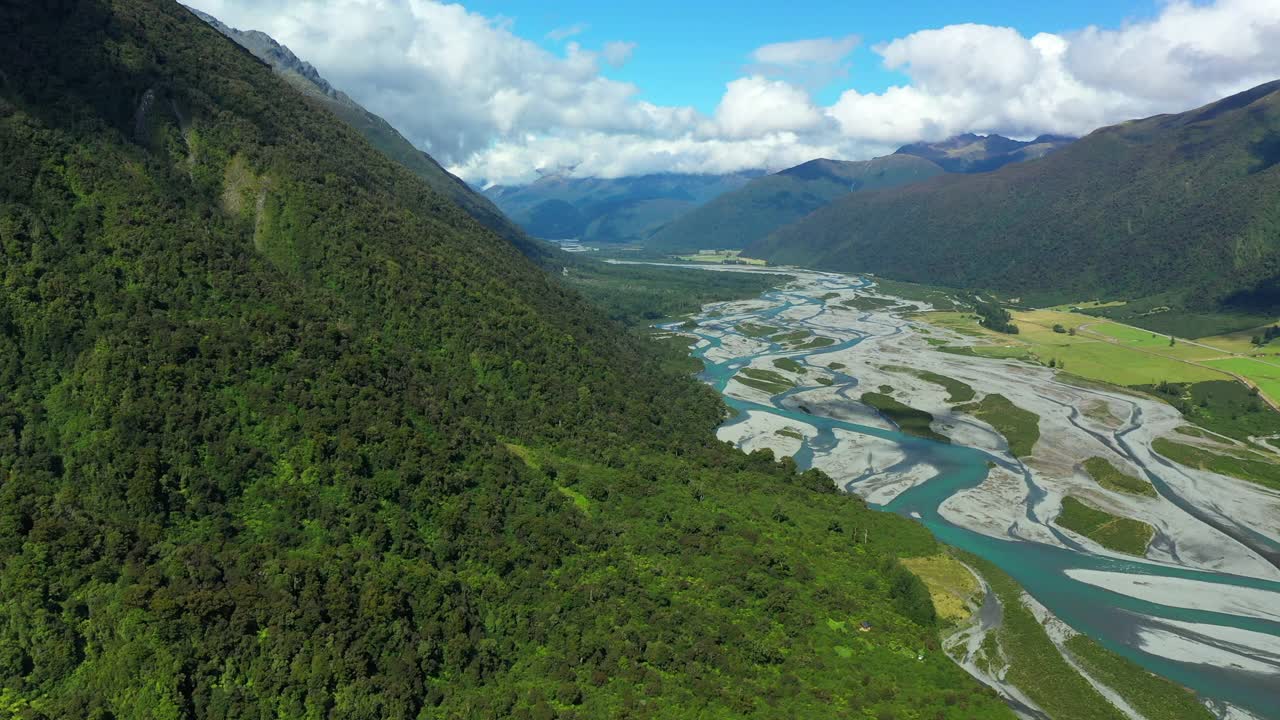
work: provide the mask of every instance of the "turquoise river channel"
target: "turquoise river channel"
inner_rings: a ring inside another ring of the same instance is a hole
[[[807,440],[794,459],[803,470],[809,468],[815,451],[828,451],[835,443],[834,428],[888,439],[900,445],[910,458],[927,462],[940,470],[935,477],[903,493],[879,509],[919,519],[942,542],[985,558],[1013,577],[1031,595],[1071,627],[1146,668],[1194,690],[1205,697],[1234,704],[1264,718],[1280,718],[1280,692],[1276,676],[1177,661],[1142,651],[1135,635],[1144,622],[1162,619],[1234,627],[1280,637],[1280,623],[1210,611],[1175,608],[1119,594],[1067,577],[1065,570],[1084,569],[1190,579],[1226,586],[1240,586],[1280,592],[1280,582],[1100,556],[1083,551],[1011,538],[994,538],[951,524],[939,514],[939,507],[948,497],[985,481],[989,463],[1000,460],[979,449],[940,443],[879,428],[868,427],[783,407],[786,396],[817,386],[806,386],[774,396],[767,406],[724,395],[724,401],[742,417],[748,411],[763,411],[815,427],[819,435]],[[736,334],[735,325],[701,317],[692,333],[705,340],[693,352],[706,366],[700,377],[723,395],[732,376],[759,356],[784,356],[804,364],[813,358],[855,347],[863,338],[858,336],[823,348],[788,352],[776,342],[761,352],[717,362],[707,360],[707,352],[722,345],[720,337],[707,333],[709,327],[722,334]],[[772,291],[762,296],[770,305],[734,316],[734,323],[753,322],[790,329],[780,314],[796,305],[824,304],[824,299],[791,291]],[[863,278],[826,275],[823,292],[862,288],[869,284]],[[835,387],[856,388],[857,378],[835,373]]]

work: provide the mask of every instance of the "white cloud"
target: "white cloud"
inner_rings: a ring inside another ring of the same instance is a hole
[[[759,63],[778,66],[793,66],[814,63],[827,64],[839,62],[849,55],[860,41],[857,35],[848,35],[840,38],[820,38],[770,44],[757,48],[752,54],[752,59]]]
[[[572,167],[577,175],[614,176],[658,171],[717,172],[763,166],[776,168],[820,156],[859,159],[910,141],[937,139],[964,131],[995,132],[1023,137],[1044,133],[1083,134],[1099,126],[1134,117],[1184,110],[1280,76],[1280,0],[1170,1],[1152,19],[1110,29],[1091,27],[1068,33],[1024,36],[1012,28],[965,24],[923,30],[872,47],[887,67],[901,71],[909,81],[878,93],[849,88],[829,108],[815,105],[809,90],[844,74],[859,38],[849,35],[769,44],[754,50],[742,77],[729,81],[711,117],[687,107],[660,106],[642,100],[642,88],[603,77],[601,68],[628,63],[636,45],[620,41],[591,49],[571,40],[556,54],[518,36],[513,21],[490,18],[435,0],[191,0],[196,6],[237,27],[264,30],[316,65],[327,78],[468,180],[509,183],[531,180],[538,169]],[[583,28],[572,27],[552,32],[563,41]]]
[[[1180,0],[1170,3],[1155,21],[1111,31],[1091,26],[1073,37],[1065,61],[1072,74],[1090,85],[1109,88],[1150,101],[1201,102],[1205,93],[1226,94],[1245,85],[1256,85],[1278,77],[1277,57],[1280,53],[1280,0],[1222,0],[1207,6]]]
[[[806,132],[816,130],[825,123],[821,112],[813,106],[807,93],[783,81],[754,76],[731,81],[715,113],[715,121],[720,133],[729,138],[755,138],[782,131]]]
[[[602,49],[601,54],[606,63],[613,67],[617,68],[625,65],[632,55],[637,45],[635,42],[613,41],[605,44]]]
[[[1280,77],[1280,0],[1222,0],[1208,5],[1180,0],[1166,4],[1156,18],[1109,31],[1094,27],[1062,35],[1042,33],[1027,39],[1012,29],[978,25],[957,25],[914,33],[875,48],[888,67],[906,72],[912,84],[871,95],[848,90],[829,111],[847,136],[906,142],[911,138],[936,139],[964,131],[995,132],[1025,136],[1043,133],[1084,134],[1098,127],[1136,117],[1185,110]]]

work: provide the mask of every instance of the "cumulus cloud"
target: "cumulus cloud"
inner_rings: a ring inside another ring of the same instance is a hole
[[[721,134],[729,138],[756,138],[780,131],[809,132],[820,128],[824,123],[824,116],[811,102],[807,93],[783,81],[754,76],[735,80],[729,83],[725,93],[715,112],[715,122]]]
[[[1187,109],[1280,77],[1280,3],[1275,0],[1223,0],[1207,5],[1181,1],[1169,2],[1155,19],[1110,30],[1093,27],[1060,35],[1043,33],[1027,38],[1012,29],[978,25],[957,25],[921,31],[876,47],[887,67],[903,71],[913,82],[874,95],[847,90],[829,110],[845,135],[894,141],[913,135],[925,140],[966,131],[995,132],[1025,136],[1043,133],[1084,134],[1099,126],[1131,118]]]
[[[637,45],[635,42],[616,41],[612,41],[605,44],[602,49],[601,54],[606,63],[615,68],[623,66],[631,57]]]
[[[1090,27],[1067,33],[1026,36],[1011,28],[965,24],[922,30],[871,47],[885,67],[901,72],[909,81],[876,93],[848,87],[830,107],[816,105],[811,94],[816,77],[826,82],[843,73],[860,39],[852,35],[774,43],[752,51],[741,77],[728,81],[713,114],[645,102],[638,86],[605,78],[601,70],[629,62],[636,45],[619,40],[594,49],[570,40],[555,54],[520,37],[512,21],[487,17],[434,0],[282,0],[271,4],[247,0],[193,0],[194,5],[237,27],[262,29],[317,66],[335,85],[390,122],[456,172],[470,181],[512,183],[535,179],[539,168],[573,168],[575,174],[607,177],[660,171],[719,172],[757,167],[778,168],[820,156],[857,159],[892,150],[897,145],[970,131],[1028,137],[1043,133],[1078,134],[1129,118],[1182,110],[1280,77],[1280,0],[1173,0],[1162,5],[1156,17],[1117,28]],[[553,32],[561,41],[576,36],[573,27]]]

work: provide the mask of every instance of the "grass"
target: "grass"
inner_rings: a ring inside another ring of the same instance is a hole
[[[793,349],[799,350],[816,349],[830,346],[835,344],[835,340],[828,337],[816,337],[807,342],[793,346]]]
[[[1093,324],[1087,328],[1087,332],[1114,339],[1120,342],[1123,346],[1156,352],[1171,357],[1194,360],[1203,360],[1218,357],[1223,354],[1221,350],[1175,340],[1171,347],[1169,336],[1130,326],[1107,322]]]
[[[988,331],[980,326],[976,314],[956,311],[934,311],[930,312],[912,314],[912,319],[921,320],[959,334],[977,338],[1000,338],[998,334]]]
[[[1208,431],[1248,443],[1248,438],[1280,434],[1280,414],[1272,409],[1243,384],[1232,379],[1191,384],[1164,384],[1140,388],[1173,405],[1191,422]]]
[[[845,364],[838,362],[831,362],[827,367],[832,370],[841,370],[847,367]]]
[[[1263,357],[1280,357],[1280,342],[1274,341],[1262,347],[1255,346],[1252,342],[1253,337],[1260,334],[1268,327],[1275,325],[1277,321],[1272,321],[1261,326],[1240,331],[1202,338],[1197,341],[1236,354]]]
[[[1263,394],[1274,401],[1280,402],[1280,366],[1255,359],[1245,358],[1228,358],[1208,361],[1204,364],[1243,376],[1255,384]]]
[[[745,368],[740,373],[756,380],[784,385],[791,386],[792,382],[787,378],[774,371],[754,368]]]
[[[1083,308],[1087,314],[1162,333],[1168,333],[1187,338],[1206,338],[1232,334],[1252,328],[1256,328],[1272,320],[1271,316],[1261,316],[1244,313],[1216,312],[1196,312],[1169,306],[1180,304],[1173,297],[1165,295],[1137,299],[1123,305]]]
[[[1110,461],[1100,457],[1091,457],[1083,463],[1086,470],[1093,479],[1104,488],[1120,492],[1139,495],[1156,496],[1155,488],[1147,481],[1123,472],[1114,466]]]
[[[745,336],[756,338],[768,336],[778,332],[779,328],[763,325],[751,323],[743,323],[737,326],[737,330]]]
[[[740,371],[734,378],[738,381],[747,386],[767,392],[772,395],[784,392],[794,387],[792,382],[774,371],[751,368],[747,368]]]
[[[1048,309],[1064,312],[1075,310],[1085,310],[1112,307],[1120,307],[1126,304],[1124,301],[1109,301],[1105,302],[1095,300],[1086,302],[1069,303],[1055,306]]]
[[[1071,496],[1063,498],[1062,511],[1054,521],[1058,525],[1093,540],[1105,548],[1142,557],[1154,534],[1154,529],[1148,524],[1135,520],[1114,515],[1093,507]]]
[[[520,458],[523,463],[535,470],[541,471],[543,467],[538,454],[527,446],[508,442],[502,443],[508,451]],[[556,489],[571,500],[575,507],[585,514],[590,514],[591,501],[582,493],[572,488],[557,484]]]
[[[577,490],[560,485],[555,486],[558,491],[570,499],[579,510],[585,514],[590,514],[591,501],[583,494]]]
[[[1051,717],[1057,720],[1127,720],[1127,716],[1117,709],[1068,663],[1031,611],[1021,602],[1022,588],[1010,577],[990,562],[968,553],[958,553],[962,560],[981,574],[1000,601],[1003,612],[1003,621],[1000,627],[992,632],[999,647],[986,648],[988,656],[1003,655],[1010,664],[1006,679],[1024,692]]]
[[[863,403],[876,409],[885,417],[896,424],[903,433],[946,443],[951,442],[948,438],[933,431],[930,426],[933,420],[932,414],[906,405],[884,393],[865,393],[860,397]]]
[[[947,553],[934,556],[904,559],[899,561],[921,579],[927,586],[938,616],[946,622],[962,622],[970,618],[969,604],[980,590],[979,584],[971,572],[963,564]]]
[[[1229,454],[1213,452],[1200,447],[1177,442],[1164,438],[1157,438],[1152,445],[1154,450],[1168,459],[1186,466],[1216,473],[1255,483],[1276,490],[1280,490],[1280,465],[1253,453]]]
[[[799,431],[793,428],[788,427],[775,431],[775,434],[781,436],[800,440],[804,440],[804,435]]]
[[[967,413],[988,423],[1005,438],[1012,453],[1018,458],[1030,456],[1040,435],[1039,426],[1039,416],[1035,413],[1018,407],[1003,395],[993,394],[986,396],[979,402],[956,407],[955,411]]]
[[[1215,716],[1200,702],[1195,694],[1170,681],[1149,672],[1108,650],[1085,635],[1076,635],[1065,642],[1068,652],[1089,675],[1117,692],[1147,720],[1212,720]]]
[[[887,371],[912,375],[926,381],[942,387],[949,393],[948,402],[954,403],[961,402],[967,402],[973,399],[975,395],[973,388],[964,382],[929,371],[900,366],[885,366],[881,368]]]
[[[802,340],[809,337],[811,332],[803,330],[798,330],[776,335],[769,338],[772,342],[783,343],[788,343]]]
[[[966,348],[941,347],[942,351],[982,357],[1026,360],[1047,364],[1051,360],[1076,375],[1121,386],[1152,384],[1164,381],[1179,382],[1195,382],[1229,379],[1221,370],[1195,363],[1214,356],[1214,351],[1182,343],[1169,348],[1167,336],[1152,344],[1149,332],[1073,313],[1038,310],[1013,313],[1014,321],[1022,331],[1016,336],[995,333],[979,326],[972,315],[958,312],[936,312],[917,314],[914,318],[981,340],[981,344]],[[1075,335],[1054,332],[1053,325],[1078,329]],[[1093,327],[1083,328],[1083,323],[1094,323]],[[1103,328],[1110,334],[1095,332]]]
[[[676,256],[679,260],[690,262],[725,264],[740,264],[764,266],[768,263],[761,259],[742,257],[740,250],[704,250],[695,254]]]
[[[911,300],[926,302],[941,310],[953,310],[960,309],[966,306],[964,302],[957,299],[958,290],[947,288],[876,278],[875,282],[877,290],[891,296]]]
[[[859,296],[842,301],[840,304],[854,309],[868,311],[893,308],[900,305],[898,300],[865,296]]]
[[[805,367],[793,358],[780,358],[773,361],[774,366],[785,371],[801,374],[806,372]]]

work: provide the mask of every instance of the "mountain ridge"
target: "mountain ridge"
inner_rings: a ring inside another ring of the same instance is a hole
[[[1011,163],[1022,162],[1043,157],[1074,142],[1076,138],[1047,134],[1041,135],[1029,141],[1018,141],[996,134],[984,135],[966,133],[935,142],[922,142],[903,145],[894,154],[912,155],[930,160],[949,172],[956,173],[991,172]]]
[[[944,171],[930,160],[904,154],[886,156],[866,161],[847,161],[817,159],[753,180],[740,189],[723,194],[673,220],[645,242],[648,247],[665,252],[706,249],[740,249],[764,237],[774,230],[797,220],[845,194],[917,182]]]
[[[0,47],[0,333],[0,705],[30,719],[311,717],[353,720],[441,720],[459,717],[812,717],[836,704],[862,715],[943,714],[956,705],[978,720],[1008,720],[1010,710],[939,651],[937,618],[926,587],[895,558],[942,552],[925,527],[836,492],[831,479],[761,452],[748,456],[713,438],[725,406],[694,378],[665,369],[653,346],[627,333],[420,177],[400,166],[245,50],[173,2],[153,0],[58,0],[0,4],[0,19],[24,30]],[[851,627],[863,617],[875,620],[875,643],[859,642]],[[848,527],[862,529],[865,539],[851,553]]]
[[[420,150],[384,119],[369,111],[326,80],[312,64],[300,58],[290,49],[267,34],[256,30],[242,30],[230,27],[213,16],[193,8],[186,9],[265,63],[287,80],[291,86],[328,109],[355,129],[384,154],[403,165],[430,184],[433,188],[449,197],[480,222],[519,247],[526,254],[543,262],[551,261],[550,249],[530,238],[486,197],[446,169],[429,154]]]
[[[577,178],[558,173],[545,175],[529,185],[517,186],[496,185],[485,189],[485,195],[533,236],[554,240],[571,238],[589,242],[622,243],[643,241],[679,215],[724,193],[740,187],[764,172],[757,169],[720,175],[710,174],[660,173],[616,178]]]
[[[1047,301],[1098,298],[1130,299],[1172,292],[1199,307],[1222,306],[1231,296],[1258,288],[1280,276],[1280,212],[1270,200],[1280,188],[1280,139],[1280,80],[1183,113],[1160,115],[1101,128],[1037,162],[1011,164],[993,172],[968,175],[949,174],[899,189],[847,196],[747,248],[749,253],[779,262],[880,273],[897,279],[991,289]]]

